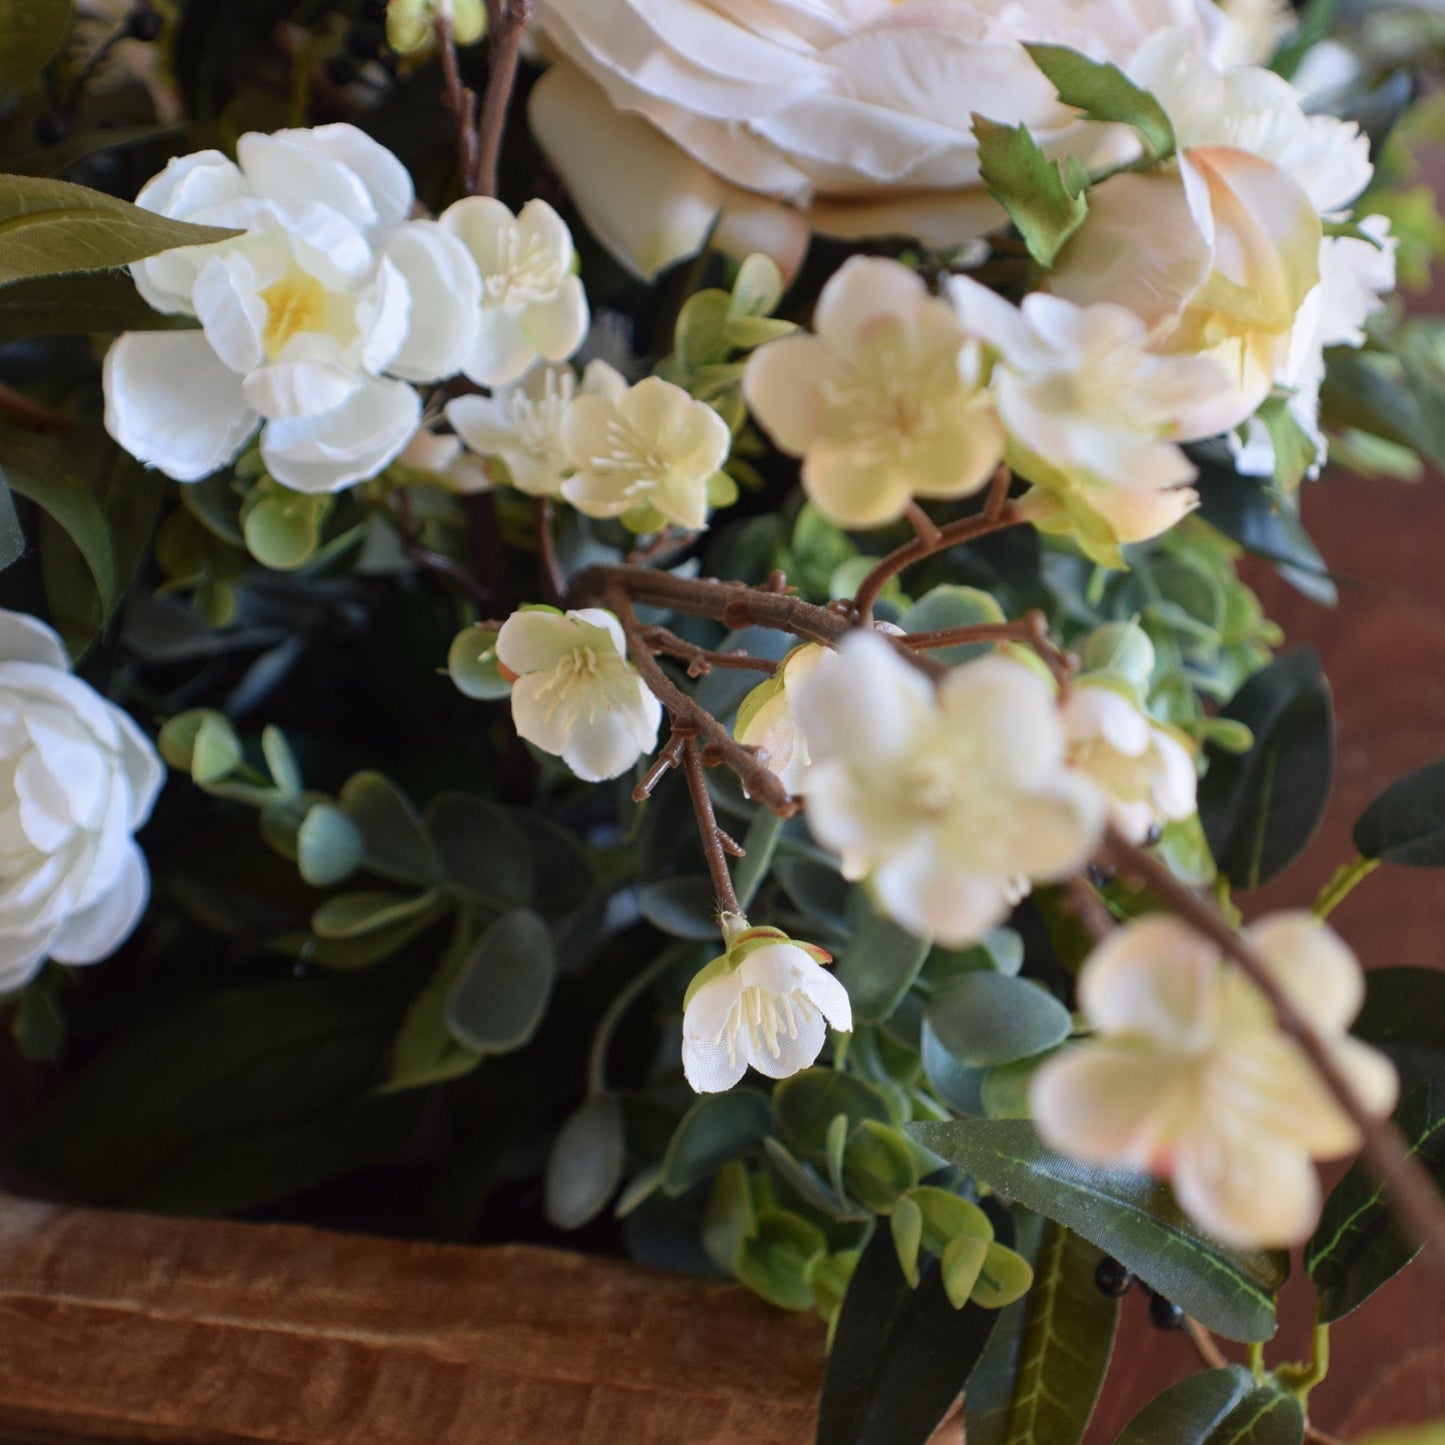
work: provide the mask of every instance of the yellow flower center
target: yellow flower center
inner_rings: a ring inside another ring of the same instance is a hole
[[[297,333],[325,331],[330,300],[327,291],[316,278],[297,269],[289,273],[259,293],[267,308],[267,317],[262,339],[268,357],[274,360]]]

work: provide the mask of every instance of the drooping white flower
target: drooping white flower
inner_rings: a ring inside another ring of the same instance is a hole
[[[852,1031],[851,1004],[844,986],[823,966],[832,956],[813,945],[794,941],[777,929],[744,927],[729,939],[727,953],[714,960],[695,977],[685,998],[682,1054],[686,1081],[699,1093],[724,1091],[738,1083],[750,1065],[769,1078],[781,1079],[812,1065],[821,1051],[828,1025],[841,1032]]]
[[[1180,738],[1148,717],[1125,693],[1107,682],[1076,679],[1061,707],[1070,764],[1088,776],[1107,797],[1113,822],[1130,841],[1142,842],[1154,828],[1192,816],[1196,812],[1197,776],[1192,756]]]
[[[541,606],[521,609],[505,620],[496,640],[497,661],[516,678],[511,693],[512,716],[519,735],[544,751],[559,756],[578,777],[594,783],[619,776],[655,746],[662,707],[627,660],[627,640],[617,617],[602,608],[587,608],[564,612]]]
[[[166,252],[135,264],[131,271],[144,298],[160,311],[198,317],[202,330],[125,333],[114,343],[105,361],[106,427],[126,451],[180,481],[197,481],[229,463],[260,426],[262,457],[272,477],[300,491],[328,493],[371,477],[395,459],[418,429],[422,407],[413,383],[454,375],[474,345],[481,282],[464,247],[435,222],[407,220],[414,199],[410,177],[393,155],[354,127],[340,125],[242,136],[237,144],[238,166],[215,150],[179,157],[141,190],[137,204],[170,217],[244,231],[234,240]]]
[[[0,880],[0,992],[17,988],[32,978],[47,957],[66,964],[92,964],[110,955],[136,927],[150,893],[146,859],[132,836],[149,816],[165,774],[155,749],[127,715],[70,672],[65,649],[51,628],[21,613],[0,611]]]
[[[466,246],[482,276],[481,310],[473,347],[461,368],[472,381],[491,388],[516,382],[540,360],[559,364],[573,355],[587,336],[589,309],[582,283],[574,273],[575,251],[570,231],[555,209],[543,200],[530,200],[515,217],[506,205],[494,198],[471,196],[454,203],[438,219],[442,227]]]
[[[580,382],[571,366],[539,366],[513,386],[498,389],[489,397],[470,395],[456,398],[447,404],[446,418],[472,453],[503,461],[510,484],[530,496],[560,497],[564,481],[573,469],[562,440],[562,420],[575,395],[598,396],[615,403],[627,390],[627,380],[602,360],[588,363]]]
[[[537,17],[550,49],[564,57],[535,86],[530,104],[531,125],[595,234],[638,274],[648,277],[711,242],[733,255],[767,251],[788,275],[797,269],[812,230],[847,239],[911,234],[932,246],[952,246],[1003,224],[1003,213],[980,183],[973,112],[1010,124],[1024,123],[1051,155],[1107,156],[1120,140],[1120,129],[1085,124],[1059,100],[1022,48],[1025,41],[1052,41],[1122,65],[1161,26],[1180,24],[1203,53],[1224,41],[1229,24],[1209,0],[1032,0],[1026,5],[985,0],[898,4],[896,0],[756,0],[726,4],[697,0],[540,0]]]
[[[1129,310],[1108,303],[1080,306],[1043,293],[1030,294],[1019,309],[968,277],[951,281],[951,295],[965,329],[997,354],[990,384],[1008,437],[1007,457],[1017,472],[1040,488],[1034,499],[1035,523],[1048,530],[1069,531],[1096,560],[1119,566],[1118,545],[1160,534],[1197,505],[1197,495],[1188,486],[1196,470],[1176,444],[1214,434],[1221,399],[1231,394],[1230,381],[1213,361],[1200,357],[1153,355],[1145,324]]]
[[[665,523],[691,530],[701,529],[707,521],[710,494],[732,443],[729,428],[716,411],[677,386],[653,376],[617,394],[612,387],[575,397],[563,416],[561,431],[563,446],[574,473],[562,484],[561,495],[582,513],[597,518],[622,517],[641,532]]]
[[[1098,840],[1106,817],[1106,800],[1092,782],[1066,765],[1064,731],[1052,685],[1024,662],[992,655],[953,669],[936,688],[878,636],[860,633],[844,640],[835,663],[819,670],[802,686],[796,707],[810,753],[806,816],[820,844],[840,855],[845,877],[869,880],[884,909],[904,927],[950,944],[970,943],[999,923],[1033,880],[1065,876],[1083,865]]]
[[[976,492],[986,483],[1002,455],[1003,432],[982,382],[981,353],[947,303],[931,297],[919,275],[893,260],[854,257],[823,287],[814,320],[817,335],[791,335],[762,346],[749,360],[742,385],[751,412],[783,451],[803,458],[802,479],[806,493],[831,520],[847,528],[871,528],[897,520],[913,498],[952,498]]]
[[[792,649],[784,659],[776,674],[749,693],[740,705],[734,730],[737,740],[747,746],[761,748],[766,752],[765,766],[778,776],[790,795],[803,796],[810,755],[796,709],[800,689],[816,670],[830,664],[836,654],[824,644],[808,643]]]
[[[1095,1035],[1047,1061],[1032,1078],[1031,1107],[1041,1134],[1054,1148],[1094,1162],[1144,1169],[1171,1180],[1182,1207],[1210,1234],[1239,1247],[1284,1246],[1304,1240],[1319,1215],[1319,1185],[1311,1160],[1336,1158],[1359,1147],[1359,1132],[1334,1100],[1297,1044],[1280,1030],[1263,995],[1209,942],[1172,917],[1155,914],[1122,927],[1093,952],[1079,976],[1079,1003]],[[1360,966],[1344,943],[1313,914],[1273,914],[1249,929],[1246,936],[1301,1015],[1327,1040],[1337,1065],[1373,1115],[1383,1117],[1393,1105],[1399,1083],[1386,1057],[1346,1035],[1364,997]]]

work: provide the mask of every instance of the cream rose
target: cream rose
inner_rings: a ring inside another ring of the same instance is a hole
[[[548,47],[563,59],[535,87],[531,123],[593,230],[627,265],[645,277],[700,249],[709,236],[725,250],[766,250],[789,272],[801,258],[811,230],[846,238],[907,234],[936,246],[962,242],[1001,223],[1004,215],[980,184],[972,113],[1027,127],[1051,153],[1092,156],[1112,138],[1098,127],[1081,125],[1030,59],[1020,42],[1060,43],[1122,66],[1160,26],[1178,26],[1202,54],[1224,46],[1229,23],[1209,0],[1035,0],[1027,6],[994,0],[539,0],[538,16]]]

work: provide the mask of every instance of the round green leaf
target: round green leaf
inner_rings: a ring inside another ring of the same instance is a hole
[[[605,1207],[621,1180],[625,1156],[625,1141],[621,1105],[613,1094],[599,1094],[587,1100],[563,1125],[551,1148],[544,1181],[544,1211],[549,1221],[561,1229],[575,1229],[587,1223]]]
[[[308,811],[297,833],[296,852],[298,867],[303,879],[314,887],[327,887],[346,878],[359,866],[363,852],[361,835],[350,819],[338,809],[327,804],[316,804]]]
[[[447,669],[452,681],[459,691],[469,698],[488,701],[501,699],[510,695],[511,685],[499,672],[496,649],[497,631],[477,626],[464,629],[454,637],[448,652]]]
[[[552,990],[555,968],[551,937],[543,921],[528,910],[518,909],[497,920],[480,937],[468,955],[446,1001],[446,1024],[455,1038],[477,1051],[498,1053],[517,1048],[529,1040],[539,1024]]]
[[[1062,1004],[1034,983],[1000,974],[979,972],[960,975],[931,1002],[926,1015],[928,1024],[949,1054],[968,1067],[983,1067],[1007,1063],[1042,1052],[1069,1037],[1072,1017]]]
[[[828,1162],[828,1130],[837,1116],[845,1115],[850,1129],[868,1118],[884,1124],[892,1122],[887,1096],[861,1078],[821,1066],[804,1070],[780,1082],[773,1091],[772,1107],[779,1134],[798,1156],[808,1162],[826,1166]]]
[[[675,1129],[662,1163],[662,1188],[671,1196],[679,1196],[717,1172],[721,1165],[753,1151],[770,1131],[772,1120],[768,1097],[754,1088],[735,1088],[727,1092],[699,1096]]]

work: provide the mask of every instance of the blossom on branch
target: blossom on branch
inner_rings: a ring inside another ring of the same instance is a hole
[[[797,714],[797,700],[804,683],[821,667],[827,667],[837,654],[823,644],[807,643],[788,652],[776,674],[751,691],[739,706],[734,733],[740,743],[766,751],[765,766],[780,778],[790,795],[801,796],[805,790],[810,754]]]
[[[845,263],[822,290],[814,320],[816,335],[790,335],[763,346],[750,357],[744,377],[744,395],[754,416],[782,451],[803,458],[803,489],[825,515],[840,526],[862,529],[893,523],[914,498],[955,498],[979,491],[987,482],[1002,455],[1003,433],[990,397],[982,388],[982,356],[947,303],[931,297],[918,274],[892,260],[856,257]]]
[[[617,617],[602,608],[587,608],[564,612],[539,605],[517,611],[503,623],[494,646],[501,667],[516,678],[510,695],[514,724],[520,736],[546,752],[560,757],[579,778],[592,783],[618,777],[656,745],[662,707],[627,660],[627,640]]]
[[[1359,1147],[1361,1137],[1298,1044],[1280,1030],[1265,996],[1210,942],[1173,917],[1155,914],[1121,928],[1097,947],[1080,972],[1078,998],[1094,1036],[1048,1060],[1033,1077],[1030,1102],[1040,1133],[1053,1147],[1092,1162],[1144,1169],[1171,1180],[1180,1204],[1198,1224],[1223,1241],[1241,1247],[1285,1246],[1304,1240],[1319,1215],[1319,1184],[1311,1160],[1341,1157]],[[1374,1117],[1383,1118],[1393,1106],[1399,1083],[1386,1057],[1346,1034],[1363,1001],[1362,971],[1349,949],[1326,925],[1307,912],[1269,915],[1245,935],[1297,1012],[1326,1040],[1337,1066]]]
[[[807,818],[820,844],[840,855],[844,877],[868,880],[884,910],[904,927],[954,946],[974,941],[999,923],[1034,880],[1064,877],[1082,866],[1098,841],[1106,818],[1106,799],[1092,782],[1066,764],[1064,730],[1052,683],[1026,663],[1002,656],[985,657],[952,670],[937,688],[879,637],[860,632],[843,642],[836,663],[815,673],[800,691],[796,707],[811,757],[807,791]]]
[[[725,1091],[740,1081],[749,1066],[774,1080],[786,1077],[812,1065],[822,1049],[828,1025],[841,1032],[852,1031],[851,1005],[845,987],[825,968],[832,956],[816,946],[796,941],[774,928],[749,928],[739,919],[741,930],[730,936],[725,953],[700,970],[685,995],[682,1054],[686,1081],[699,1093]]]

